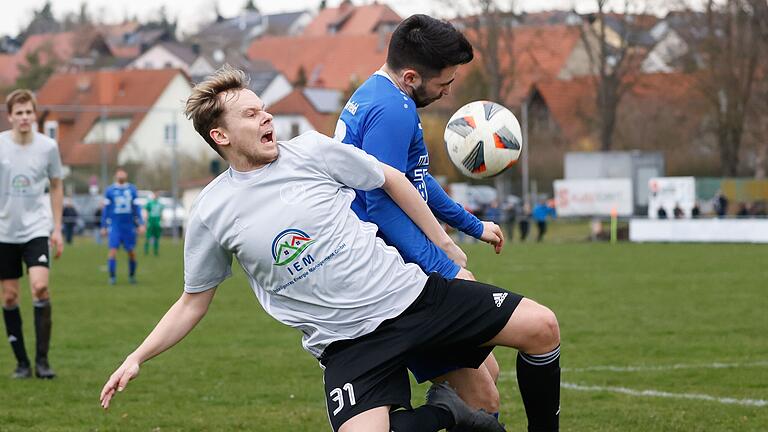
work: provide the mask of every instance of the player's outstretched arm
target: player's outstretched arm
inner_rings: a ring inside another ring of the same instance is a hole
[[[461,267],[466,267],[467,258],[463,251],[457,246],[444,230],[418,192],[402,172],[385,164],[381,164],[385,177],[385,181],[382,187],[397,205],[405,212],[430,240],[447,254],[449,258]]]
[[[53,231],[50,238],[51,246],[54,252],[54,258],[58,258],[61,256],[64,246],[61,232],[62,226],[63,191],[63,181],[59,178],[50,178],[50,195],[51,207],[53,215],[54,225]]]
[[[170,348],[181,340],[190,332],[206,313],[215,293],[216,288],[212,288],[203,292],[191,294],[185,292],[166,313],[142,344],[126,358],[122,365],[111,375],[101,391],[100,400],[101,406],[106,410],[109,406],[112,398],[117,391],[122,391],[130,381],[138,375],[141,364]]]

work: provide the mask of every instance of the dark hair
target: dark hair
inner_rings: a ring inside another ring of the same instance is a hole
[[[394,31],[390,40],[386,63],[393,71],[399,71],[405,68],[414,68],[425,80],[439,75],[441,71],[447,67],[469,63],[473,58],[473,48],[469,41],[449,23],[421,14],[416,14],[402,21]]]
[[[236,69],[226,64],[212,75],[206,78],[203,82],[199,83],[192,89],[192,93],[186,102],[185,111],[186,116],[193,121],[193,126],[204,139],[219,155],[223,156],[218,146],[210,136],[210,130],[219,127],[223,121],[221,117],[225,110],[225,98],[221,96],[228,92],[247,88],[248,78],[242,70]]]

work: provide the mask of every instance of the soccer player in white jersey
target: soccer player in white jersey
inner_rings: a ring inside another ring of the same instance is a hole
[[[267,314],[303,333],[302,346],[321,362],[328,416],[334,432],[426,432],[457,428],[478,431],[504,431],[494,417],[482,411],[472,411],[446,384],[434,384],[427,394],[427,404],[412,410],[406,361],[416,352],[438,352],[464,367],[480,367],[487,352],[482,347],[503,345],[517,348],[544,365],[556,354],[560,332],[555,316],[549,309],[521,296],[490,285],[424,274],[417,265],[404,263],[397,251],[376,237],[377,226],[360,221],[350,207],[356,190],[385,189],[427,236],[440,245],[445,233],[406,176],[362,151],[311,131],[286,142],[277,143],[271,119],[260,99],[248,89],[244,73],[226,67],[195,87],[185,109],[198,132],[231,166],[202,191],[191,210],[185,242],[184,292],[145,340],[110,377],[100,393],[101,406],[108,408],[114,395],[138,375],[140,365],[179,342],[204,316],[220,283],[230,276],[233,255],[246,272],[251,287]],[[550,377],[534,374],[525,378],[538,385],[542,393],[559,391],[559,379],[553,389]],[[542,410],[559,410],[544,397],[526,400]]]
[[[61,164],[57,143],[48,137],[35,131],[36,117],[36,101],[30,90],[20,89],[9,94],[6,99],[9,120],[12,126],[11,130],[0,133],[0,283],[3,295],[3,315],[8,338],[17,361],[17,365],[12,378],[27,378],[32,376],[31,364],[26,352],[18,303],[19,291],[19,280],[23,274],[22,263],[26,265],[33,299],[36,342],[35,373],[38,378],[54,378],[55,374],[47,361],[52,328],[50,296],[48,288],[49,276],[49,240],[55,251],[56,259],[62,254],[63,244],[61,232],[63,192],[61,176]],[[45,190],[50,181],[50,209],[47,204]]]

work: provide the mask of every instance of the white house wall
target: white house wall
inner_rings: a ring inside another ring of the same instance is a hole
[[[315,128],[303,115],[278,115],[280,114],[274,116],[273,122],[278,141],[279,140],[287,140],[293,137],[291,131],[293,124],[298,124],[299,128],[298,133],[301,134],[308,131],[315,130]]]
[[[156,69],[177,68],[189,73],[189,65],[170,52],[160,45],[151,48],[146,52],[130,63],[129,68],[138,69]]]
[[[134,132],[118,156],[118,164],[137,163],[143,163],[155,161],[162,161],[170,163],[172,154],[170,145],[164,142],[165,127],[175,121],[177,130],[178,150],[179,155],[185,154],[199,160],[210,160],[218,156],[194,129],[191,121],[186,119],[183,114],[184,103],[191,92],[191,86],[182,74],[177,74],[171,81],[150,111],[146,114],[138,128]]]
[[[271,105],[288,95],[293,89],[291,84],[283,74],[277,74],[270,84],[267,87],[259,96],[266,105]]]
[[[641,67],[644,73],[665,72],[670,72],[674,69],[671,65],[688,51],[688,47],[685,41],[674,31],[671,30],[666,32],[665,36],[660,40],[646,58]]]

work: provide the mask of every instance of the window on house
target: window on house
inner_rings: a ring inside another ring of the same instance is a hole
[[[173,124],[166,124],[164,130],[164,142],[167,144],[177,144],[177,128],[175,123]]]
[[[55,140],[59,139],[58,138],[58,122],[56,121],[45,121],[44,126],[44,133],[49,137]]]
[[[300,133],[300,127],[299,123],[295,122],[292,122],[291,125],[291,138],[297,137]]]

